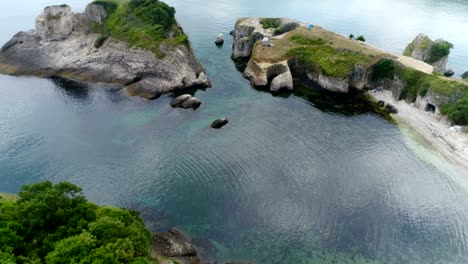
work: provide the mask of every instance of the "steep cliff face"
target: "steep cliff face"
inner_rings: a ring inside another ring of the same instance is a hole
[[[211,86],[204,69],[194,55],[188,43],[177,44],[163,43],[158,47],[163,56],[158,56],[153,52],[142,48],[132,47],[125,41],[119,40],[100,34],[96,34],[96,28],[104,28],[104,24],[109,15],[102,5],[90,4],[82,14],[74,14],[68,6],[53,6],[45,8],[43,13],[36,19],[36,30],[18,33],[7,43],[3,46],[0,52],[0,72],[13,75],[34,75],[42,77],[56,76],[90,82],[116,83],[125,86],[130,95],[138,95],[152,100],[163,94],[177,92],[185,89]]]
[[[411,57],[418,60],[423,61],[433,66],[435,72],[443,74],[447,71],[448,55],[449,57],[450,49],[454,47],[452,44],[442,39],[438,39],[433,41],[427,36],[423,34],[419,34],[406,48],[403,55]]]

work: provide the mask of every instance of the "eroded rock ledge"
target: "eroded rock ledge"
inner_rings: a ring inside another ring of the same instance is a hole
[[[445,57],[433,65],[411,57],[393,54],[380,50],[367,44],[324,29],[318,26],[311,27],[304,23],[282,18],[273,19],[268,17],[267,23],[262,23],[266,18],[244,18],[238,20],[232,34],[234,38],[232,57],[235,60],[248,60],[247,66],[243,74],[251,83],[255,87],[267,89],[274,93],[294,90],[294,82],[300,82],[309,87],[318,88],[332,92],[345,93],[364,90],[387,90],[391,92],[394,98],[412,103],[417,107],[426,111],[446,115],[454,124],[467,125],[467,118],[459,114],[462,109],[466,109],[468,100],[468,84],[459,80],[446,78],[437,74],[445,65],[446,61]],[[413,52],[420,46],[414,44]],[[269,38],[267,42],[262,41],[265,37]],[[438,43],[447,43],[439,39]]]
[[[102,27],[108,17],[106,7],[96,4],[89,4],[83,13],[73,13],[70,7],[66,5],[47,7],[37,19],[35,29],[27,32],[20,32],[2,47],[0,53],[0,72],[12,75],[32,75],[46,78],[56,76],[89,82],[115,83],[126,87],[129,94],[141,96],[148,99],[155,99],[162,95],[191,88],[204,88],[212,86],[204,69],[194,55],[189,44],[166,45],[160,44],[160,50],[163,56],[156,56],[153,52],[140,48],[130,48],[127,42],[105,37],[94,33],[96,27]]]

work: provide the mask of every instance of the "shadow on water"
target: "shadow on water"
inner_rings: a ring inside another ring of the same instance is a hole
[[[90,92],[89,85],[85,83],[71,80],[59,77],[51,77],[50,80],[58,90],[59,90],[64,94],[73,99],[75,99],[85,101],[89,101],[90,99]]]

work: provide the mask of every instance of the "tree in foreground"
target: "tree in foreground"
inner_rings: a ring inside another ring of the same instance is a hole
[[[50,182],[43,182],[27,186],[23,186],[17,201],[9,200],[0,197],[0,263],[49,263],[53,264],[66,263],[152,263],[150,256],[151,242],[151,234],[145,227],[143,221],[137,212],[111,207],[100,207],[87,201],[79,187],[67,182],[59,183],[55,185]]]

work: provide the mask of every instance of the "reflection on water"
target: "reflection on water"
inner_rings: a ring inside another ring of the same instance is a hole
[[[92,202],[128,207],[141,211],[150,228],[161,230],[174,227],[184,230],[192,237],[204,256],[218,261],[241,260],[253,263],[465,263],[468,255],[468,179],[466,173],[402,132],[392,123],[373,111],[373,106],[357,97],[351,99],[305,90],[286,96],[276,96],[252,89],[230,58],[231,39],[227,37],[224,47],[216,48],[212,42],[219,32],[229,32],[238,17],[255,15],[292,17],[303,20],[312,20],[326,27],[344,33],[364,33],[371,43],[397,52],[420,31],[435,36],[443,36],[457,43],[452,62],[460,72],[466,59],[467,38],[458,31],[468,21],[467,4],[462,1],[399,0],[390,2],[354,0],[308,1],[291,0],[227,1],[170,1],[178,11],[178,18],[191,39],[194,49],[213,82],[213,89],[192,92],[204,103],[197,111],[173,109],[169,106],[170,96],[153,101],[124,96],[125,91],[106,85],[83,85],[63,80],[48,80],[0,76],[0,192],[17,192],[22,184],[48,179],[53,181],[68,180],[83,187]],[[22,28],[32,25],[37,7],[56,2],[51,0],[29,1],[31,8],[24,9],[24,2],[1,2],[0,21],[18,21]],[[220,130],[209,129],[212,120],[224,116],[230,119],[230,124]],[[12,31],[18,31],[9,22],[10,28],[0,27],[0,39],[7,39]],[[84,1],[72,1],[72,5],[83,8]],[[28,19],[15,19],[25,15]]]

